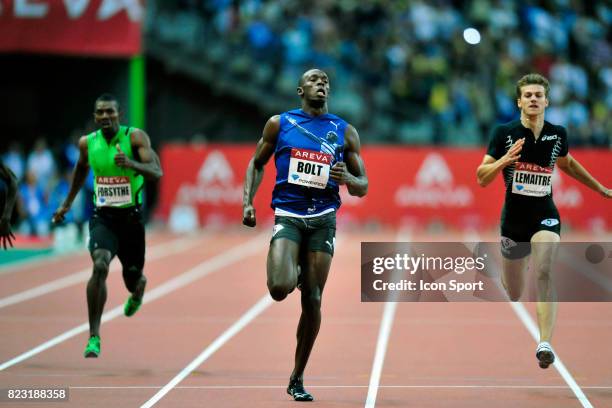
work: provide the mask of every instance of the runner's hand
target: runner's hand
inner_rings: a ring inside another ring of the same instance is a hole
[[[6,250],[8,249],[8,245],[13,248],[13,244],[12,240],[15,240],[15,237],[11,230],[10,224],[10,220],[4,218],[0,220],[0,245]]]
[[[520,153],[524,144],[525,140],[526,139],[522,138],[516,141],[504,156],[500,159],[504,163],[504,167],[514,163],[521,157]]]
[[[243,207],[243,218],[242,223],[247,226],[251,227],[255,227],[256,225],[256,221],[255,210],[253,206],[252,205],[248,205]]]
[[[130,168],[131,166],[131,161],[121,149],[120,145],[118,143],[116,146],[117,150],[117,154],[115,155],[114,160],[115,164],[119,167],[126,168]]]
[[[351,175],[348,170],[345,162],[338,162],[330,169],[330,178],[334,181],[340,185],[346,184],[349,180]]]
[[[66,206],[63,204],[55,211],[52,217],[52,223],[57,224],[61,223],[64,221],[65,215],[70,209],[70,207]]]

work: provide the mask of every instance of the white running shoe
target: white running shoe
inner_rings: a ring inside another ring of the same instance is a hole
[[[540,368],[544,369],[548,368],[550,364],[554,363],[555,359],[555,355],[551,345],[547,342],[540,342],[536,349],[536,358],[538,359]]]

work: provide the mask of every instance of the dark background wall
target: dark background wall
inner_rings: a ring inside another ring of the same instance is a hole
[[[120,59],[106,59],[21,55],[9,55],[0,55],[0,122],[3,128],[0,150],[4,150],[11,140],[19,140],[27,151],[37,137],[45,136],[51,146],[64,141],[76,130],[88,131],[92,125],[93,102],[98,95],[104,92],[112,92],[120,99],[127,102],[127,61]]]
[[[233,142],[257,141],[269,114],[262,112],[258,106],[227,94],[216,93],[204,83],[173,70],[169,65],[153,58],[147,58],[147,105],[147,129],[155,144],[165,140],[179,140],[184,141],[197,140]],[[296,98],[296,104],[300,101]]]
[[[94,99],[104,92],[111,92],[119,98],[122,105],[124,123],[129,123],[129,93],[128,60],[6,54],[0,56],[0,123],[4,124],[0,144],[0,151],[4,151],[11,141],[18,140],[27,152],[37,137],[45,136],[51,147],[60,144],[74,134],[83,134],[93,129],[92,115]],[[147,88],[146,129],[156,147],[165,140],[256,141],[269,115],[262,112],[255,106],[237,98],[213,92],[208,86],[173,70],[163,63],[148,57],[146,63]]]

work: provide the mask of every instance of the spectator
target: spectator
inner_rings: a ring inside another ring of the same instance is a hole
[[[44,194],[48,193],[51,186],[50,182],[55,175],[55,159],[51,151],[47,146],[45,138],[38,138],[35,143],[33,150],[29,155],[27,161],[27,171],[38,183],[39,187]]]
[[[24,215],[24,219],[20,226],[20,231],[26,234],[46,237],[49,233],[49,222],[50,216],[48,207],[45,199],[45,195],[33,171],[27,171],[24,182],[20,185],[19,189],[22,211]]]
[[[208,39],[200,52],[209,53],[208,43],[225,49],[226,60],[232,60],[232,54],[248,59],[261,70],[279,73],[279,83],[264,90],[277,92],[278,101],[294,92],[293,76],[308,66],[317,65],[325,68],[342,82],[336,97],[337,110],[359,124],[362,131],[389,141],[398,141],[398,132],[392,132],[405,122],[416,120],[434,127],[443,119],[444,126],[431,132],[432,141],[444,138],[437,132],[451,133],[468,122],[477,133],[468,140],[485,140],[486,130],[496,121],[508,121],[516,116],[513,80],[536,67],[555,84],[550,93],[551,105],[558,109],[550,114],[571,121],[568,125],[586,143],[603,144],[610,120],[599,115],[594,119],[594,109],[612,109],[612,49],[610,45],[612,8],[603,1],[590,5],[564,0],[537,0],[523,3],[506,0],[457,2],[447,0],[398,2],[382,0],[332,2],[328,0],[313,0],[312,7],[304,8],[301,1],[246,0],[242,1],[216,0],[203,2],[182,0],[180,6],[152,7],[154,14],[159,8],[159,24],[151,23],[152,39],[163,41],[164,36],[154,34],[181,29],[163,24],[169,13],[200,20]],[[376,122],[365,120],[361,114],[363,105],[394,122],[387,135],[377,129],[367,129]],[[467,44],[463,39],[463,29],[475,26],[483,36],[478,45]],[[247,81],[252,79],[230,69],[223,73],[230,81]],[[243,59],[241,66],[250,66]]]
[[[22,180],[24,175],[25,167],[25,162],[21,145],[20,143],[15,141],[10,144],[8,151],[3,155],[3,162],[9,167],[16,177],[18,182]]]

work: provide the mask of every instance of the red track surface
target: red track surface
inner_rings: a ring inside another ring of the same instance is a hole
[[[190,269],[250,240],[259,240],[257,251],[239,258],[184,287],[148,302],[134,318],[118,317],[102,324],[102,356],[96,360],[82,358],[88,332],[83,332],[0,372],[0,387],[70,387],[70,402],[50,405],[60,407],[138,407],[149,400],[260,299],[266,294],[265,271],[267,237],[244,231],[240,233],[210,234],[192,238],[199,242],[186,250],[147,261],[148,292]],[[539,370],[534,356],[535,342],[508,303],[399,303],[391,329],[375,405],[379,407],[555,407],[582,407],[556,369]],[[295,292],[285,302],[272,304],[158,401],[155,407],[285,407],[294,404],[284,392],[292,368],[296,327],[299,314],[299,297]],[[337,250],[323,300],[323,324],[306,372],[305,385],[316,397],[313,407],[365,407],[384,305],[360,303],[360,241],[395,241],[396,234],[351,234],[339,232]],[[612,310],[608,304],[564,303],[560,305],[554,344],[559,355],[594,407],[612,407]],[[80,283],[0,309],[0,364],[11,359],[87,321],[85,282]],[[0,274],[0,299],[90,267],[88,256],[84,253]],[[119,272],[109,275],[106,312],[123,303],[127,295]],[[152,234],[148,248],[180,238]],[[533,317],[534,305],[526,305]]]

